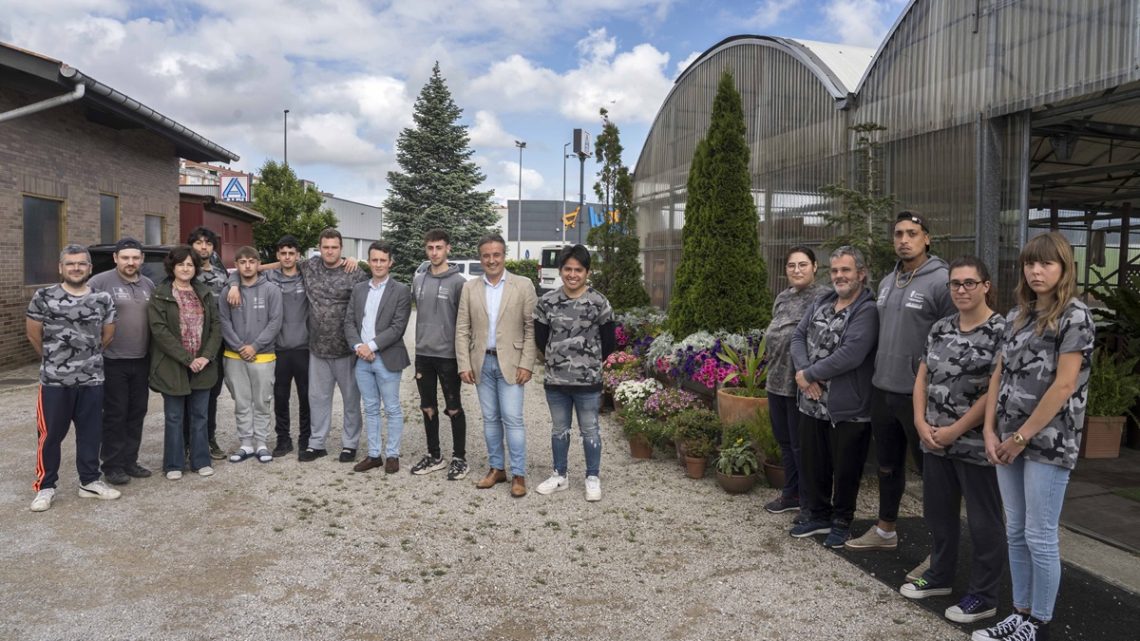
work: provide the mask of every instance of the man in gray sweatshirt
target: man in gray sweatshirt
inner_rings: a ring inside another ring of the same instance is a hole
[[[455,333],[459,299],[465,280],[447,260],[450,249],[450,237],[443,229],[432,229],[425,234],[425,251],[430,264],[430,269],[414,278],[413,291],[417,308],[416,319],[415,376],[420,395],[429,452],[411,468],[412,474],[421,475],[448,468],[447,480],[464,479],[469,469],[465,457],[466,418],[460,400],[461,387],[455,349]],[[437,379],[443,391],[446,412],[450,418],[453,444],[453,451],[450,464],[443,459],[439,436],[439,416],[437,390]]]
[[[228,459],[235,464],[256,455],[263,464],[273,460],[267,445],[276,356],[274,351],[283,316],[280,289],[258,273],[260,258],[255,248],[244,246],[236,252],[236,265],[240,279],[241,306],[232,307],[224,296],[219,299],[219,315],[225,348],[223,362],[226,373],[225,382],[234,401],[237,431],[240,447]]]
[[[942,259],[929,254],[930,237],[928,223],[914,212],[904,211],[898,214],[893,230],[893,242],[898,261],[894,270],[883,279],[878,289],[879,335],[873,380],[871,422],[878,464],[879,488],[878,522],[863,535],[847,542],[846,547],[855,550],[894,550],[899,541],[895,531],[899,507],[905,487],[906,454],[909,448],[921,475],[922,456],[914,424],[913,391],[917,369],[930,329],[935,322],[955,311],[948,291],[948,265]]]
[[[311,431],[309,394],[309,338],[308,327],[309,304],[303,279],[297,264],[302,259],[301,248],[296,238],[287,234],[277,242],[277,256],[280,266],[263,272],[267,279],[281,290],[283,312],[282,325],[275,344],[276,358],[273,392],[275,419],[276,444],[272,453],[274,457],[283,456],[294,450],[290,426],[290,400],[292,383],[296,385],[298,401],[298,420],[299,428],[297,446],[301,451],[308,447]]]

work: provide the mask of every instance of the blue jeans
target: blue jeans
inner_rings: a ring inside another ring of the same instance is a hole
[[[183,428],[184,420],[188,416],[191,467],[196,470],[211,465],[207,433],[208,423],[208,412],[211,389],[192,390],[189,395],[181,396],[163,394],[165,422],[164,427],[164,453],[163,472],[183,470],[186,444],[184,440]]]
[[[381,407],[387,424],[387,446],[385,450],[385,457],[399,458],[400,452],[400,443],[404,425],[404,420],[399,396],[402,371],[393,372],[384,367],[378,355],[371,363],[358,358],[355,368],[355,376],[360,395],[363,401],[364,421],[368,442],[368,456],[379,459],[381,451]]]
[[[552,446],[554,472],[565,477],[567,473],[572,411],[577,412],[579,430],[583,440],[583,447],[586,466],[586,476],[599,476],[602,446],[598,418],[601,395],[600,391],[576,391],[570,392],[563,389],[546,388],[545,392],[552,419]]]
[[[1009,562],[1014,606],[1020,610],[1029,609],[1033,617],[1046,622],[1051,620],[1059,586],[1061,571],[1058,532],[1059,518],[1071,470],[1064,467],[1027,460],[1021,455],[1011,465],[996,465],[998,482],[1004,506],[1009,553]]]
[[[785,484],[782,490],[782,497],[788,499],[800,497],[799,482],[799,475],[801,452],[799,431],[798,427],[799,419],[796,396],[790,397],[769,393],[768,397],[773,434],[781,449],[781,457],[785,472]]]
[[[504,469],[504,429],[510,456],[510,469],[513,476],[525,477],[526,444],[523,417],[524,386],[510,383],[504,379],[495,355],[486,354],[476,388],[482,412],[489,467],[496,469]]]

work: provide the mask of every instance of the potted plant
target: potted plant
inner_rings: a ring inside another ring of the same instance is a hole
[[[1081,456],[1085,458],[1118,458],[1126,415],[1136,418],[1131,409],[1140,397],[1140,375],[1136,375],[1136,367],[1140,357],[1121,359],[1115,358],[1102,347],[1094,351],[1088,384],[1088,402],[1086,410],[1086,422],[1080,450]]]
[[[723,343],[717,357],[730,367],[721,381],[722,386],[717,390],[717,407],[721,420],[728,424],[749,421],[759,408],[768,406],[765,387],[766,377],[766,367],[765,352],[766,339],[762,338],[754,348],[750,342],[745,349],[735,349],[727,343]]]
[[[770,486],[774,488],[783,488],[785,481],[785,473],[782,461],[782,454],[781,449],[772,431],[769,408],[763,407],[748,421],[747,427],[760,456],[765,477]]]
[[[643,410],[645,400],[654,392],[661,388],[661,383],[653,379],[640,379],[628,380],[621,383],[616,387],[614,394],[615,408],[620,410],[624,407],[631,407],[639,411]]]
[[[717,415],[712,411],[698,408],[686,410],[670,418],[667,422],[666,430],[671,433],[680,447],[681,458],[691,478],[702,478],[709,454],[713,451],[714,444],[721,431],[721,424]]]
[[[751,443],[746,439],[738,437],[729,445],[721,447],[716,464],[716,475],[718,483],[725,491],[731,494],[745,493],[751,490],[754,485],[759,464],[754,450]]]
[[[627,351],[618,351],[610,354],[604,362],[602,370],[603,396],[603,406],[613,406],[614,400],[613,396],[617,386],[626,381],[640,379],[641,361],[637,356]]]
[[[631,408],[624,408],[619,413],[623,435],[628,439],[631,456],[636,459],[651,459],[653,449],[652,444],[655,421],[646,415]]]

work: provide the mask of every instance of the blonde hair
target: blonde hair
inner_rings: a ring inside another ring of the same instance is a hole
[[[1061,233],[1054,231],[1041,234],[1029,240],[1019,255],[1019,264],[1023,269],[1026,264],[1036,262],[1056,262],[1061,266],[1062,274],[1055,288],[1053,301],[1038,317],[1034,332],[1040,336],[1048,329],[1056,331],[1062,314],[1077,292],[1074,255],[1071,245]],[[1015,330],[1023,328],[1029,320],[1030,314],[1036,307],[1037,295],[1030,287],[1023,272],[1017,284],[1015,294],[1020,313],[1015,323]]]

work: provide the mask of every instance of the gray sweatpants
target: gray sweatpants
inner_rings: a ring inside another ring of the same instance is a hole
[[[322,358],[310,353],[309,376],[309,397],[312,431],[308,447],[315,449],[326,449],[326,441],[330,431],[334,386],[339,387],[343,403],[343,415],[342,448],[356,449],[359,443],[362,423],[361,404],[360,396],[354,372],[356,356],[351,355],[334,359]]]
[[[250,363],[240,359],[224,357],[225,383],[234,401],[236,429],[238,438],[241,446],[257,450],[265,447],[269,436],[272,410],[273,387],[275,376],[275,363],[271,361],[262,363]]]

